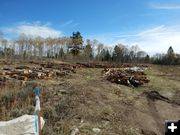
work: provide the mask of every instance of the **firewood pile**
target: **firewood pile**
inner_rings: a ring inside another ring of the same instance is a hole
[[[44,68],[47,68],[56,69],[60,71],[64,71],[76,73],[75,69],[78,67],[75,65],[60,63],[62,64],[52,63],[41,63],[40,66]]]
[[[77,67],[73,65],[65,64],[45,63],[41,63],[41,64],[34,66],[19,66],[12,68],[6,67],[1,69],[0,72],[0,84],[2,84],[7,81],[6,80],[10,79],[14,79],[26,81],[40,79],[46,79],[51,78],[57,76],[63,76],[67,75],[72,72],[73,73],[77,72],[75,70]]]
[[[106,68],[103,70],[104,76],[106,79],[107,80],[113,83],[121,84],[124,85],[132,87],[137,87],[149,82],[150,81],[146,76],[146,75],[142,69],[140,68],[133,68],[117,69],[112,69]]]
[[[88,68],[119,68],[122,67],[120,68],[125,67],[132,67],[132,65],[128,64],[122,64],[108,63],[77,63],[77,65],[81,66],[79,67]]]

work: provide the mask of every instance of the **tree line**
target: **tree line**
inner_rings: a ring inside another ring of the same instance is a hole
[[[122,63],[145,63],[166,64],[180,64],[179,57],[180,55],[174,53],[173,47],[168,48],[167,54],[158,54],[152,57],[150,57],[147,53],[143,51],[136,45],[130,47],[126,45],[120,44],[115,45],[114,47],[105,45],[96,40],[88,40],[84,41],[82,36],[80,32],[73,32],[72,36],[68,37],[62,37],[54,38],[50,37],[46,38],[29,36],[22,34],[17,38],[13,40],[8,40],[4,38],[0,33],[0,58],[11,59],[31,60],[34,59],[48,59],[46,58],[54,59],[67,60],[90,61],[98,61]]]
[[[151,62],[155,64],[168,65],[180,65],[180,54],[175,53],[172,47],[173,46],[170,46],[166,54],[157,54],[153,57],[152,58]]]

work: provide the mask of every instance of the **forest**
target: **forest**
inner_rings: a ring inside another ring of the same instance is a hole
[[[150,63],[166,65],[173,65],[180,64],[180,54],[175,53],[172,47],[170,46],[166,53],[162,54],[159,53],[151,56],[144,51],[137,45],[130,46],[119,43],[119,44],[112,46],[104,44],[95,39],[92,40],[88,39],[84,39],[80,32],[73,32],[71,37],[65,37],[51,38],[53,37],[44,38],[39,36],[35,37],[29,35],[23,34],[19,35],[19,37],[15,39],[7,39],[3,37],[3,33],[0,34],[0,58],[4,58],[7,60],[16,60],[14,59],[26,60],[37,59],[35,60],[50,59],[55,59],[67,61],[94,61],[99,62],[103,61],[104,62],[127,63]]]

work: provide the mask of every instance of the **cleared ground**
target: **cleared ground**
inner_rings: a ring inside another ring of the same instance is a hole
[[[158,66],[152,65],[146,72],[150,81],[148,84],[137,88],[133,88],[116,84],[106,81],[101,73],[102,69],[90,68],[79,68],[76,73],[63,77],[59,77],[48,80],[44,80],[38,81],[39,86],[46,85],[46,94],[41,96],[42,104],[42,115],[45,119],[46,123],[42,133],[45,135],[66,135],[71,133],[76,128],[80,129],[77,135],[93,135],[95,134],[104,135],[161,135],[164,131],[164,121],[168,119],[173,120],[180,119],[180,67],[176,66]],[[30,82],[24,86],[16,85],[16,87],[12,86],[11,88],[7,87],[3,88],[0,93],[1,101],[5,96],[8,103],[14,96],[18,97],[16,102],[6,107],[3,105],[0,106],[2,110],[1,120],[8,120],[23,114],[28,113],[32,114],[34,110],[33,105],[33,90],[32,86],[34,82]],[[168,101],[158,97],[147,95],[151,91],[156,91],[166,98],[168,98]],[[93,128],[99,128],[100,132],[96,134],[93,130]],[[22,91],[24,95],[21,95]],[[12,95],[8,93],[14,93]]]

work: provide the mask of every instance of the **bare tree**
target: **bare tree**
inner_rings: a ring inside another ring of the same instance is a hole
[[[3,46],[4,53],[4,57],[7,58],[7,47],[8,41],[6,39],[2,39],[1,42],[2,48]]]
[[[97,45],[97,58],[99,62],[100,58],[100,54],[102,51],[104,47],[104,44],[100,43]]]
[[[47,49],[47,57],[49,58],[53,56],[53,46],[54,42],[53,38],[49,37],[46,39],[46,43],[47,47],[46,45]]]
[[[41,37],[37,37],[33,40],[35,40],[35,44],[38,50],[39,54],[38,55],[40,59],[42,59],[43,51],[44,39]]]
[[[86,40],[86,45],[84,49],[84,53],[86,60],[89,60],[93,58],[93,54],[92,45],[89,39]]]
[[[25,34],[21,34],[18,39],[17,41],[18,45],[19,51],[18,53],[22,60],[23,59],[25,58],[27,54],[26,55],[27,51],[26,49],[27,47],[27,36]]]
[[[28,44],[27,50],[28,54],[26,55],[28,55],[28,59],[32,58],[33,54],[33,49],[35,42],[34,44],[34,39],[32,37],[28,37],[27,45]]]

